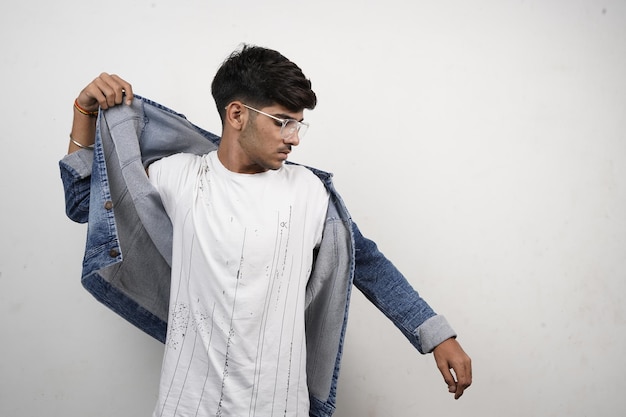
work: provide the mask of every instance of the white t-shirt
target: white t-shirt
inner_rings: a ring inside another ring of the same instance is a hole
[[[203,156],[178,154],[151,164],[150,180],[159,190],[166,210],[173,223],[173,251],[169,322],[158,400],[153,416],[207,416],[234,417],[309,416],[309,401],[306,380],[306,345],[304,327],[305,288],[312,268],[314,249],[320,243],[329,196],[322,182],[306,168],[292,165],[254,175],[233,173],[220,164],[216,151]]]

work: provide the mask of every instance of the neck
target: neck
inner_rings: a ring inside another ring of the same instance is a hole
[[[268,169],[260,166],[248,157],[238,144],[236,139],[232,138],[222,137],[217,152],[218,159],[225,168],[232,172],[244,174],[255,174],[267,171]]]

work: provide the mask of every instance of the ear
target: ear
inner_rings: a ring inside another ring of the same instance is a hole
[[[243,129],[247,120],[247,114],[246,109],[241,102],[237,101],[233,101],[226,106],[225,113],[225,122],[224,120],[225,127],[239,131]]]

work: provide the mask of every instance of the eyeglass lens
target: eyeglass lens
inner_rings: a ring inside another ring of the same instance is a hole
[[[283,138],[287,139],[292,137],[293,135],[297,133],[299,138],[302,139],[307,131],[307,125],[299,122],[295,120],[289,120],[282,129],[282,134]]]

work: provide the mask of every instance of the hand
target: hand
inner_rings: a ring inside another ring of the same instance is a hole
[[[77,99],[78,105],[85,110],[90,111],[97,111],[99,107],[106,109],[122,103],[125,93],[125,104],[130,105],[133,98],[132,85],[115,74],[102,73],[81,91]]]
[[[68,150],[68,154],[79,150],[82,148],[91,148],[95,141],[96,124],[97,118],[88,113],[97,112],[99,107],[106,109],[121,104],[124,100],[127,105],[131,105],[133,97],[132,86],[127,82],[118,76],[102,73],[82,90],[77,97],[74,108],[74,115]]]
[[[454,394],[454,398],[457,399],[463,395],[464,390],[470,386],[472,382],[472,375],[471,360],[468,355],[464,352],[459,343],[454,338],[450,338],[441,343],[432,351],[437,365],[448,387],[449,392]],[[450,370],[454,370],[454,375]]]

